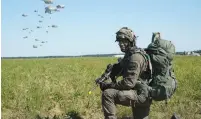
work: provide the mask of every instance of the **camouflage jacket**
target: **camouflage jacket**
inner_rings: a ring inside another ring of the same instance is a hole
[[[141,50],[137,49],[131,52],[126,53],[123,59],[112,69],[111,78],[114,78],[116,75],[123,76],[123,79],[119,81],[114,84],[114,88],[120,90],[127,90],[132,89],[134,88],[137,81],[137,80],[146,81],[148,78],[146,71],[147,71],[147,63],[145,57],[141,54],[142,52]]]

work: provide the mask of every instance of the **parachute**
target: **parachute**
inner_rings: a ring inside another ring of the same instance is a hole
[[[24,38],[25,39],[29,37],[27,36],[26,36],[22,38]]]
[[[53,0],[41,0],[44,1],[45,4],[53,4]]]
[[[59,9],[64,8],[65,8],[65,5],[57,5],[56,7]]]
[[[47,41],[43,41],[40,43],[47,43]]]
[[[38,48],[37,45],[33,45],[33,48]]]
[[[29,15],[23,14],[22,15],[23,17],[27,17]]]
[[[30,28],[24,28],[21,30],[28,30]]]
[[[46,7],[45,8],[45,13],[53,14],[51,13],[55,12],[58,12],[59,11],[56,7],[50,6]]]
[[[52,25],[52,28],[57,28],[59,26],[55,25]]]
[[[43,27],[41,27],[41,26],[37,26],[38,29]]]
[[[51,24],[44,25],[45,23],[49,23],[49,21],[46,22],[46,19],[51,19],[51,16],[47,16],[60,11],[59,9],[64,9],[65,7],[65,5],[56,4],[58,5],[56,6],[50,4],[53,4],[53,0],[40,0],[44,2],[44,8],[42,8],[42,12],[41,13],[39,9],[36,9],[38,8],[33,9],[33,14],[34,12],[39,19],[37,21],[38,25],[35,26],[37,30],[38,29],[42,29],[39,31],[44,30],[44,34],[48,35],[50,34],[47,34],[51,32],[50,28],[58,28],[58,26],[54,24],[52,25],[51,26],[52,22]],[[29,35],[25,35],[21,37],[24,39],[28,39],[27,38],[31,39],[35,41],[35,43],[40,43],[38,44],[32,44],[33,49],[34,48],[38,48],[38,46],[42,46],[47,43],[49,42],[47,41],[38,40],[39,37],[37,36],[38,38],[33,38],[37,35],[31,35],[34,29],[32,31],[31,29],[33,28],[26,28],[26,25],[23,29],[22,27],[23,32],[25,32]],[[25,14],[22,14],[22,17],[26,17],[29,15]],[[49,38],[45,38],[43,39],[47,39]],[[37,32],[38,31],[34,32],[37,33]],[[29,23],[32,24],[34,23]],[[29,16],[31,16],[30,14]]]

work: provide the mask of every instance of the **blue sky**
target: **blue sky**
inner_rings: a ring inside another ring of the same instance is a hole
[[[118,45],[115,41],[115,32],[119,29],[124,26],[130,27],[135,33],[139,37],[137,41],[138,46],[143,48],[150,44],[152,32],[160,31],[163,39],[171,40],[175,45],[177,51],[185,51],[201,49],[201,1],[199,0],[148,0],[105,0],[97,1],[99,0],[55,0],[53,5],[64,4],[66,7],[59,12],[52,14],[45,14],[44,11],[45,4],[40,0],[2,0],[2,32],[1,43],[2,47],[1,52],[3,57],[14,56],[36,56],[59,55],[77,55],[105,53],[120,53]],[[35,38],[49,42],[37,48],[31,46],[40,44],[34,40]],[[49,33],[45,33],[47,25],[55,24],[59,26],[57,29],[48,29]],[[31,34],[22,30],[22,29],[27,27],[35,31]],[[38,10],[40,14],[45,16],[44,20],[38,17],[34,10]],[[42,29],[36,29],[37,24],[43,27]],[[22,17],[22,13],[30,15],[27,17]],[[38,20],[43,20],[43,23],[39,23]],[[28,39],[23,39],[24,36],[28,36]]]

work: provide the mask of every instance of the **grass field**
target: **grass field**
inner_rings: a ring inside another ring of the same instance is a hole
[[[57,115],[58,119],[62,119],[67,118],[68,115],[76,115],[86,119],[103,119],[103,114],[101,110],[101,105],[100,96],[101,92],[98,86],[89,96],[88,92],[94,85],[95,78],[99,77],[104,70],[107,64],[116,62],[117,58],[68,58],[62,59],[2,59],[2,103],[2,119],[32,119],[51,118]],[[167,107],[163,102],[153,102],[150,115],[151,119],[170,119],[171,115],[175,112],[183,119],[201,119],[201,109],[201,57],[176,56],[174,62],[174,67],[178,82],[178,88],[175,94],[168,103]],[[131,115],[131,108],[129,107],[118,106],[118,117],[129,116]]]

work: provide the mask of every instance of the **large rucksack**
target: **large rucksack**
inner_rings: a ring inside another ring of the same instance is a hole
[[[149,66],[151,73],[151,81],[149,82],[149,86],[152,88],[151,93],[151,98],[156,101],[160,101],[169,99],[174,93],[177,87],[177,82],[174,73],[173,66],[172,68],[173,63],[172,63],[175,52],[175,48],[174,43],[173,45],[171,41],[165,40],[160,38],[160,33],[156,32],[158,33],[153,33],[152,37],[152,41],[145,50],[148,55],[149,63],[150,65]]]

